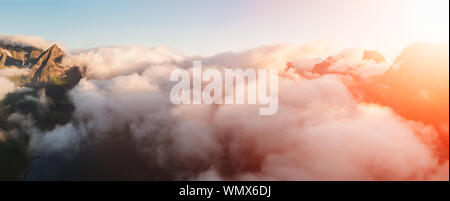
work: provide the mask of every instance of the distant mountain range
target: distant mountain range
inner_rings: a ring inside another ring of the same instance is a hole
[[[59,48],[56,44],[53,45],[45,51],[35,47],[25,47],[0,44],[0,68],[8,67],[23,68],[31,69],[31,73],[25,82],[30,86],[39,87],[50,84],[74,86],[82,77],[82,73],[79,67],[75,66],[65,66],[62,64],[62,60],[65,55],[64,51]]]

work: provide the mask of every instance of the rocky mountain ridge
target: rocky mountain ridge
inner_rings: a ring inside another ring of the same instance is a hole
[[[0,44],[0,68],[14,67],[30,69],[31,71],[27,78],[27,84],[32,87],[41,87],[47,85],[66,85],[73,86],[82,78],[82,73],[79,67],[75,66],[66,66],[61,63],[65,55],[64,51],[55,44],[44,51],[35,47],[24,47]]]
[[[30,67],[33,62],[34,64],[36,60],[42,53],[44,51],[38,48],[29,46],[27,47],[9,45],[0,43],[0,66],[9,66],[26,67]]]

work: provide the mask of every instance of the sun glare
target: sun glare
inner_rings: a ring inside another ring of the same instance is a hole
[[[430,0],[426,1],[422,0],[415,0],[413,3],[413,8],[416,14],[417,12],[416,19],[410,19],[415,21],[421,27],[421,31],[420,36],[423,41],[437,42],[441,42],[448,41],[449,29],[449,0]]]

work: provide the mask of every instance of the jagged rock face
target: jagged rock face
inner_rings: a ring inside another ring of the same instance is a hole
[[[64,53],[56,44],[52,46],[38,57],[36,62],[32,68],[32,80],[33,84],[38,84],[42,83],[51,84],[63,84],[65,77],[65,73],[66,69],[61,64],[62,58],[64,57]]]
[[[31,73],[29,79],[32,83],[26,83],[34,87],[38,87],[51,84],[70,86],[76,85],[82,76],[80,68],[76,67],[62,65],[62,60],[65,54],[56,44],[51,46],[50,48],[44,51],[34,47],[28,47],[5,45],[0,43],[0,67],[14,66],[20,68],[31,68]]]
[[[5,54],[4,50],[0,48],[0,67],[4,66],[6,61],[7,54]]]
[[[0,64],[7,66],[28,67],[29,67],[35,62],[37,57],[43,52],[42,50],[34,47],[25,47],[15,46],[0,44],[0,55],[2,55],[0,58]]]
[[[382,55],[382,54],[377,51],[373,50],[366,50],[365,52],[364,50],[363,56],[363,60],[372,60],[376,62],[377,63],[382,63],[386,62],[386,60]]]

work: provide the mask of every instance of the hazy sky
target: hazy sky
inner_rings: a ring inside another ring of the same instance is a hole
[[[415,41],[431,41],[435,42],[448,41],[449,27],[449,20],[448,0],[330,0],[169,0],[141,0],[31,0],[0,0],[1,9],[0,14],[1,34],[17,34],[38,36],[65,44],[69,48],[77,49],[88,48],[104,45],[138,45],[151,47],[162,45],[171,46],[187,55],[201,54],[208,55],[224,51],[236,51],[263,45],[287,42],[297,44],[313,41],[328,41],[337,48],[348,47],[359,47],[369,49],[378,49],[386,53],[396,51]]]

